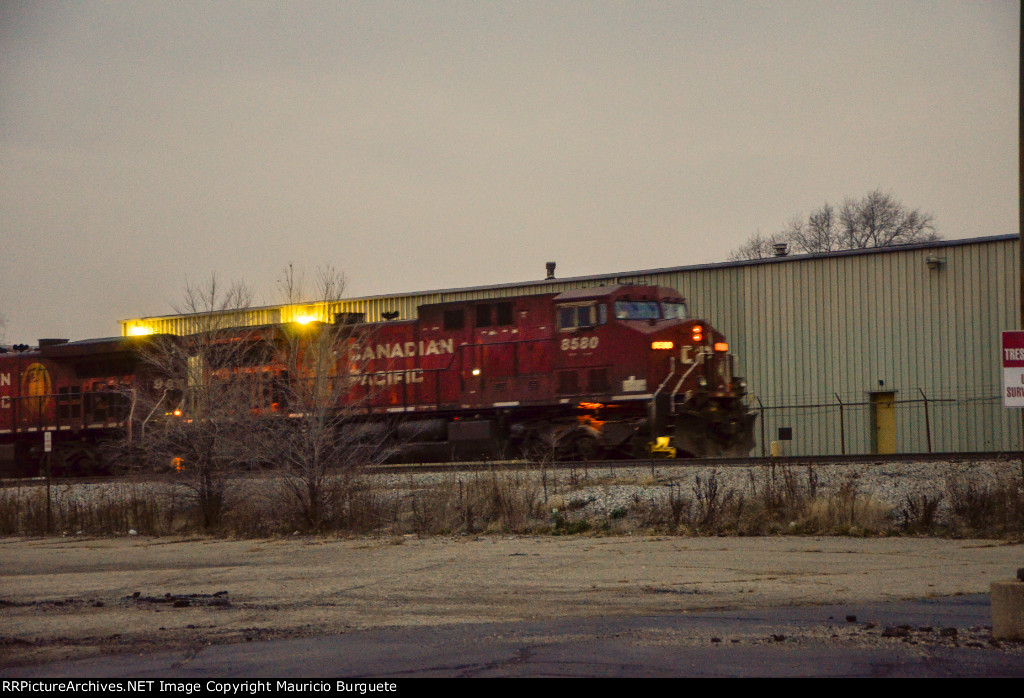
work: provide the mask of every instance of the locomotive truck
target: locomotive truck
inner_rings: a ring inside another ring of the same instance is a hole
[[[735,374],[735,359],[724,336],[704,320],[689,317],[685,301],[674,289],[636,285],[610,285],[543,294],[422,305],[415,319],[365,323],[349,312],[335,319],[348,328],[335,350],[331,372],[345,376],[348,388],[339,395],[339,409],[356,404],[339,428],[357,430],[365,441],[390,440],[403,458],[419,460],[548,455],[559,460],[657,456],[700,457],[747,455],[753,446],[754,413],[745,406],[746,383]],[[36,351],[0,355],[0,444],[24,471],[37,451],[41,432],[52,431],[66,462],[88,465],[94,445],[115,431],[129,429],[145,415],[132,413],[134,402],[124,396],[166,381],[140,359],[146,337],[66,343],[44,341]],[[260,359],[266,366],[246,366],[247,375],[262,374],[273,384],[262,395],[281,395],[280,382],[304,378],[283,368],[288,361]],[[238,338],[283,337],[284,327],[239,328]],[[300,418],[283,400],[253,404],[253,410]],[[180,391],[180,409],[188,410],[187,391]]]

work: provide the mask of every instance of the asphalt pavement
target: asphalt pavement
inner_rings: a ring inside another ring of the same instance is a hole
[[[883,603],[781,607],[736,611],[698,611],[670,615],[561,619],[508,623],[459,624],[375,629],[322,637],[200,646],[184,652],[116,656],[4,670],[5,677],[152,678],[271,678],[548,677],[1024,677],[1024,644],[991,641],[989,596],[978,594]]]

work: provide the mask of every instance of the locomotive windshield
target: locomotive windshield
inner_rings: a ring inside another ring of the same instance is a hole
[[[664,301],[659,304],[657,301],[616,301],[615,306],[615,318],[621,320],[684,320],[688,318],[687,308],[684,301]]]
[[[615,304],[615,317],[619,320],[656,320],[661,318],[660,314],[659,303],[655,301],[617,301]]]
[[[680,320],[684,320],[688,319],[688,312],[685,302],[679,301],[663,301],[662,304],[663,315],[664,319],[670,320],[675,319]]]

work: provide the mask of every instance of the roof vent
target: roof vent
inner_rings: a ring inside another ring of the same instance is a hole
[[[555,278],[555,274],[556,262],[546,262],[546,279],[550,280]]]
[[[773,245],[774,249],[774,256],[779,257],[784,257],[788,255],[788,244],[784,242],[780,243],[776,243]]]

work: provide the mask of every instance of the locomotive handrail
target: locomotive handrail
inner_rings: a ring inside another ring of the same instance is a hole
[[[704,360],[705,355],[703,352],[698,354],[693,366],[681,377],[672,393],[673,410],[676,397],[680,389],[685,381],[689,376]]]
[[[655,391],[652,398],[656,398],[671,378],[672,378],[676,371],[675,358],[673,355],[670,359],[670,367],[671,369],[669,373]]]

